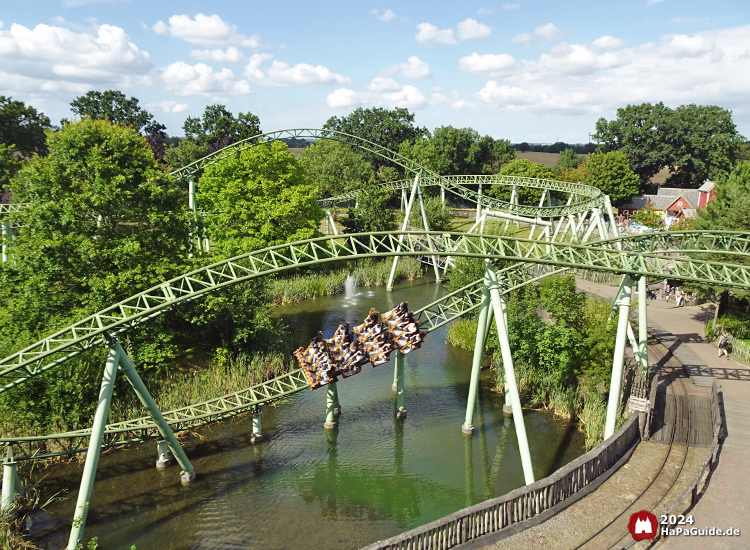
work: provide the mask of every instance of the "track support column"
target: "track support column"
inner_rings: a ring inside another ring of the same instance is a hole
[[[6,216],[2,221],[2,262],[4,263],[8,261],[8,246],[6,240],[10,238],[11,234],[11,230],[10,223]]]
[[[419,202],[424,229],[426,231],[430,231],[429,225],[427,217],[425,205],[420,185],[417,185],[416,189]],[[436,284],[441,282],[437,256],[432,256],[432,261],[436,279]]]
[[[196,214],[197,206],[196,202],[195,181],[194,176],[190,175],[188,178],[188,203],[189,208],[192,212],[192,217],[190,223],[188,250],[188,257],[191,258],[194,256],[195,242],[196,218]]]
[[[474,429],[473,418],[479,382],[481,367],[486,341],[486,337],[487,333],[486,328],[488,319],[491,314],[492,305],[489,291],[487,285],[487,279],[482,289],[482,293],[473,360],[468,398],[464,424],[462,426],[462,432],[469,435],[473,434]]]
[[[327,385],[326,404],[326,420],[323,427],[327,430],[336,428],[338,422],[336,416],[340,410],[336,381],[332,381]]]
[[[68,543],[67,550],[75,550],[78,546],[83,544],[83,536],[98,463],[100,456],[102,443],[112,397],[119,359],[119,353],[115,346],[111,346],[108,355],[104,371],[97,407],[91,432],[90,439],[76,505],[72,528]]]
[[[18,475],[17,471],[16,462],[13,456],[12,447],[9,447],[6,458],[3,461],[2,495],[2,499],[0,503],[0,513],[4,514],[12,510],[14,501],[15,493],[22,495],[24,494],[23,485]]]
[[[263,438],[262,432],[261,417],[261,407],[257,406],[252,409],[252,433],[250,441],[253,444],[261,442]]]
[[[527,485],[535,481],[523,414],[513,366],[512,355],[508,335],[507,310],[505,298],[501,296],[497,276],[493,268],[487,265],[487,276],[493,285],[489,288],[495,315],[495,322],[498,332],[504,368],[506,392],[506,401],[509,394],[512,408],[512,415],[514,421],[525,481]]]
[[[157,442],[157,455],[156,468],[162,469],[167,467],[171,465],[172,460],[169,452],[169,448],[166,440],[160,438]]]
[[[405,374],[404,372],[405,356],[398,351],[396,351],[395,367],[397,379],[397,407],[396,418],[405,419],[407,414],[407,411],[405,407],[404,381]]]
[[[643,373],[648,373],[648,341],[647,318],[647,279],[644,275],[638,278],[639,303],[638,301],[639,323],[639,362]]]
[[[406,231],[414,202],[419,184],[419,174],[416,174],[410,197],[407,203],[402,226],[402,232]],[[393,284],[396,272],[399,256],[395,256],[393,262],[386,289],[390,293],[393,289]],[[397,252],[400,252],[401,248],[401,244],[403,241],[403,235],[399,235],[399,243],[397,247]]]
[[[134,367],[132,362],[122,348],[119,342],[115,342],[115,348],[119,355],[119,367],[132,387],[139,399],[146,408],[154,421],[161,436],[167,443],[173,455],[182,469],[180,473],[180,479],[182,483],[189,483],[195,479],[194,469],[188,458],[161,412],[154,401]]]
[[[628,326],[632,287],[632,279],[626,275],[623,280],[622,291],[620,295],[619,315],[616,342],[613,361],[613,368],[610,386],[607,414],[604,437],[605,439],[611,436],[615,430],[617,415],[620,403],[620,396],[622,389],[623,370]]]

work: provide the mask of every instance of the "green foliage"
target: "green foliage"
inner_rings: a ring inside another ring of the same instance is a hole
[[[527,159],[516,159],[504,165],[500,171],[500,175],[545,179],[555,179],[554,173],[550,167],[539,163],[535,163]],[[520,204],[538,205],[542,195],[542,190],[529,187],[518,187],[518,200]],[[507,186],[501,186],[498,185],[490,187],[489,194],[503,200],[509,201],[511,196],[511,188]]]
[[[103,92],[91,91],[82,96],[78,97],[70,103],[72,112],[82,118],[86,117],[97,120],[106,120],[113,124],[117,124],[132,127],[138,132],[145,130],[147,134],[153,130],[164,127],[153,120],[153,115],[139,106],[139,100],[132,96],[129,100],[122,92],[115,90],[108,90]]]
[[[664,221],[655,209],[653,203],[647,201],[646,205],[645,205],[639,209],[637,214],[631,217],[633,220],[646,226],[653,229],[662,229],[664,226]]]
[[[403,142],[399,150],[401,154],[442,175],[458,175],[495,173],[505,164],[515,159],[515,153],[508,140],[496,140],[488,136],[481,136],[471,128],[456,129],[451,126],[435,128],[434,133],[419,138],[414,142]]]
[[[246,150],[207,167],[198,185],[197,202],[209,213],[204,221],[219,253],[227,257],[274,245],[315,237],[323,215],[316,202],[317,188],[307,177],[303,168],[282,142],[274,142],[269,145],[264,144]]]
[[[183,140],[177,145],[172,145],[165,149],[164,158],[165,162],[170,166],[172,170],[176,170],[192,163],[208,155],[209,145],[201,145],[195,141],[191,140]]]
[[[476,281],[483,279],[485,271],[485,261],[481,258],[460,257],[454,259],[455,264],[447,271],[445,285],[449,293],[457,290]]]
[[[388,202],[392,196],[390,190],[371,186],[364,189],[357,197],[357,206],[349,208],[347,217],[341,221],[346,233],[355,233],[375,231],[391,231],[396,229],[395,217],[388,207]]]
[[[324,129],[335,130],[367,140],[383,147],[391,151],[399,151],[399,147],[404,141],[412,143],[420,136],[424,136],[427,130],[414,125],[414,114],[403,108],[386,109],[382,108],[372,108],[364,109],[360,107],[354,110],[348,116],[340,118],[335,116],[330,118],[323,127]],[[376,173],[381,166],[391,166],[386,160],[374,154],[362,151],[362,155],[372,166]]]
[[[573,170],[585,162],[584,159],[578,156],[573,149],[568,148],[560,153],[558,160],[553,170],[556,175],[563,171]]]
[[[725,182],[718,185],[714,190],[715,198],[710,201],[704,211],[700,210],[697,218],[694,223],[695,229],[718,230],[750,231],[750,218],[748,214],[750,210],[750,162],[742,162],[737,164]]]
[[[204,111],[203,118],[188,117],[183,124],[183,129],[185,133],[185,140],[194,142],[201,146],[208,147],[212,152],[226,146],[261,133],[259,118],[251,113],[239,113],[236,118],[223,104],[207,105]]]
[[[669,167],[672,174],[667,184],[674,186],[699,186],[705,179],[724,180],[741,156],[743,138],[739,135],[733,122],[730,111],[716,106],[683,105],[673,110],[660,103],[653,105],[645,103],[640,105],[631,105],[617,110],[617,119],[608,122],[602,118],[596,124],[596,139],[604,144],[606,150],[619,150],[626,154],[631,167],[640,179],[641,185],[645,185],[664,166]]]
[[[20,101],[13,101],[12,98],[0,95],[0,145],[15,145],[17,151],[26,156],[34,154],[43,155],[47,152],[45,131],[52,128],[50,119],[42,113]]]
[[[9,189],[11,179],[16,173],[21,166],[21,162],[14,154],[14,145],[7,145],[0,142],[0,196],[2,195],[4,190]]]
[[[453,226],[453,218],[451,212],[446,203],[445,205],[439,196],[424,198],[425,206],[425,211],[430,231],[451,231]],[[421,211],[418,204],[414,204],[410,216],[409,225],[416,228],[423,228],[423,223]]]
[[[362,157],[349,146],[341,142],[330,140],[320,140],[305,149],[299,159],[300,164],[304,167],[311,180],[317,183],[320,197],[325,198],[339,195],[345,192],[360,189],[366,185],[373,183],[375,178],[373,168]]]
[[[19,226],[17,237],[8,243],[14,261],[0,265],[0,352],[4,356],[67,324],[186,270],[185,247],[188,231],[185,195],[160,168],[143,138],[133,129],[87,118],[48,135],[49,156],[32,158],[19,172],[13,184],[14,200],[31,204],[11,218]],[[2,417],[16,417],[36,426],[67,429],[84,425],[94,409],[104,358],[103,350],[93,350],[6,394],[0,400]],[[154,373],[164,365],[166,345],[160,357],[138,348],[145,338],[137,329],[131,333],[134,354],[141,353],[151,357]]]
[[[561,169],[557,174],[556,178],[560,181],[564,181],[576,183],[586,183],[590,181],[591,175],[588,170],[587,163],[583,162],[575,168]]]
[[[609,196],[613,204],[619,204],[639,193],[640,183],[636,174],[631,170],[625,153],[621,151],[612,151],[605,153],[598,153],[590,155],[586,165],[586,169],[589,175],[588,183],[596,187]]]

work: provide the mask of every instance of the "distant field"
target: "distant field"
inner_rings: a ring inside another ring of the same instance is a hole
[[[557,163],[559,157],[559,153],[532,152],[530,151],[524,152],[516,151],[516,158],[519,159],[525,158],[533,162],[543,164],[552,167]],[[577,155],[585,158],[587,155]]]

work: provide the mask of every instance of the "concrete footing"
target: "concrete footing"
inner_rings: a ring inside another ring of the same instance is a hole
[[[184,471],[180,471],[180,480],[182,484],[187,484],[195,480],[195,471],[188,473]]]
[[[401,419],[405,419],[407,415],[407,410],[405,409],[401,410],[398,410],[396,413],[396,418]]]
[[[335,421],[331,422],[326,421],[324,424],[324,429],[328,430],[332,430],[336,428],[338,424],[339,423]]]
[[[474,427],[472,426],[468,426],[465,424],[463,424],[461,428],[463,433],[469,435],[473,435],[474,429]]]

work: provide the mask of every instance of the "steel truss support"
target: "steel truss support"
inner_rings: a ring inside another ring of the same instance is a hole
[[[479,220],[482,214],[482,206],[481,202],[482,192],[482,185],[480,182],[479,186],[478,191],[479,200],[477,201],[476,214],[476,221],[479,222]]]
[[[6,241],[12,236],[12,230],[9,221],[7,217],[6,217],[2,219],[2,262],[4,263],[8,261],[8,246]]]
[[[330,234],[332,230],[334,235],[338,235],[338,233],[335,222],[331,213],[330,209],[326,209],[326,234]]]
[[[188,178],[188,204],[189,208],[192,212],[190,223],[188,250],[188,257],[191,258],[195,255],[196,221],[196,215],[197,205],[196,201],[195,180],[194,176],[190,175]]]
[[[0,513],[4,514],[12,510],[14,501],[15,494],[24,495],[24,490],[23,485],[18,475],[16,465],[12,451],[12,447],[8,447],[7,455],[3,462],[2,494],[2,498],[0,502]]]
[[[473,418],[475,408],[482,362],[486,342],[487,334],[486,327],[492,311],[492,303],[486,277],[482,291],[474,352],[465,420],[462,429],[463,433],[468,434],[473,434],[474,429]]]
[[[405,405],[405,392],[404,388],[405,382],[405,356],[399,352],[395,352],[396,357],[395,361],[396,381],[396,407],[397,405],[396,418],[402,419],[406,418],[407,412]]]
[[[644,374],[648,372],[648,340],[647,317],[647,277],[641,276],[638,280],[638,286],[639,298],[638,302],[639,322],[638,355],[641,368]]]
[[[613,364],[604,437],[606,439],[614,434],[620,403],[620,396],[622,389],[626,341],[630,307],[632,286],[633,280],[626,274],[623,278],[622,290],[619,302],[619,315],[615,348],[613,360]]]
[[[327,390],[326,397],[326,420],[323,427],[327,430],[336,428],[338,421],[336,417],[340,412],[340,408],[337,389],[337,381],[332,381],[326,386]]]
[[[419,173],[415,177],[410,197],[407,203],[402,226],[402,231],[406,231],[411,213],[411,212],[416,195],[416,191],[419,185]],[[390,293],[393,289],[393,284],[396,272],[399,256],[395,256],[393,260],[392,266],[388,281],[386,290]],[[400,234],[397,248],[397,252],[401,252],[401,244],[403,241],[403,235]]]
[[[507,310],[505,296],[500,294],[500,285],[494,270],[488,266],[487,273],[491,282],[490,293],[495,315],[495,322],[498,332],[504,369],[506,390],[506,401],[509,394],[512,407],[512,415],[514,421],[525,481],[527,485],[535,481],[521,404],[515,376],[508,334],[508,327]]]
[[[426,211],[425,204],[422,192],[421,185],[417,184],[416,190],[420,206],[421,213],[424,231],[430,231]],[[441,283],[440,274],[438,263],[438,256],[433,256],[431,257],[435,274],[436,283]],[[481,193],[481,187],[480,189],[480,195]],[[432,247],[431,243],[429,247]]]
[[[263,439],[262,430],[261,419],[262,410],[260,406],[257,406],[252,409],[252,428],[251,443],[255,444],[259,442]]]

